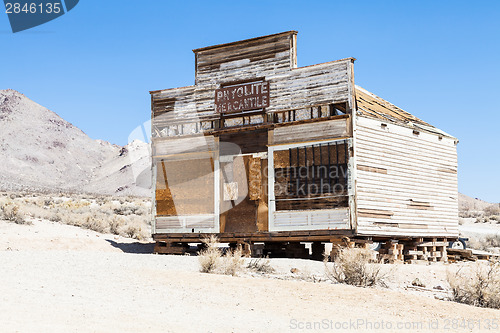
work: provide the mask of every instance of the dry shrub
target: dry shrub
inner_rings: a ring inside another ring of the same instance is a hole
[[[449,284],[452,290],[453,300],[457,302],[481,307],[500,308],[500,262],[490,262],[488,263],[476,263],[467,267],[462,267],[453,272],[448,271],[447,278]]]
[[[492,235],[488,235],[484,237],[469,237],[468,246],[469,247],[474,249],[486,251],[490,251],[494,248],[500,248],[500,234],[496,234]]]
[[[17,223],[30,222],[22,218],[24,213],[27,217],[58,222],[88,229],[102,233],[109,233],[141,240],[148,238],[151,222],[149,211],[150,199],[134,198],[117,199],[111,196],[107,197],[103,196],[95,197],[74,194],[68,197],[62,194],[52,195],[22,195],[14,194],[0,196],[0,206],[5,206],[10,219]],[[9,205],[15,205],[19,207],[12,211]],[[0,217],[5,215],[2,209]]]
[[[215,273],[236,276],[241,270],[242,272],[244,262],[242,249],[240,245],[234,250],[228,250],[223,256],[223,251],[218,246],[218,238],[212,234],[211,236],[203,240],[204,248],[198,254],[198,258],[200,266],[200,272],[207,273]]]
[[[139,240],[143,240],[147,238],[146,233],[141,226],[130,224],[125,226],[124,232],[127,237],[132,238]]]
[[[259,258],[251,260],[250,261],[247,266],[247,270],[248,269],[255,272],[265,274],[270,274],[275,272],[275,269],[270,265],[270,261],[268,259],[264,260],[263,258]]]
[[[238,246],[236,249],[227,251],[223,257],[222,264],[222,273],[226,275],[230,275],[234,276],[243,270],[244,259],[242,258],[243,252],[241,246]]]
[[[334,282],[365,287],[379,285],[385,286],[383,279],[385,278],[381,272],[381,266],[375,263],[371,263],[373,256],[373,251],[369,249],[359,248],[340,248],[331,266],[328,262],[328,257],[326,253],[324,261],[326,277]]]
[[[95,212],[92,214],[90,214],[86,216],[80,226],[87,229],[102,233],[106,232],[107,223],[103,220],[98,217]]]
[[[33,224],[28,220],[27,220],[25,215],[21,210],[19,206],[19,205],[10,202],[1,206],[1,218],[2,218],[8,221],[13,222],[17,224]]]
[[[203,243],[206,247],[198,253],[198,258],[200,266],[200,271],[204,273],[213,273],[220,269],[220,264],[222,252],[218,245],[218,240],[216,236],[212,235],[210,237],[203,239]]]

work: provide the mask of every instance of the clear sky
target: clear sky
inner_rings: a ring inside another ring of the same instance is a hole
[[[142,0],[138,1],[110,0],[102,1],[80,0],[79,4],[67,14],[39,27],[13,34],[4,11],[0,12],[0,89],[16,89],[79,127],[91,137],[125,145],[130,131],[150,117],[150,91],[194,84],[194,56],[191,49],[290,30],[298,30],[298,66],[304,66],[349,57],[355,57],[355,79],[356,83],[426,121],[459,138],[459,189],[462,193],[494,202],[500,202],[500,141],[499,137],[500,111],[498,99],[500,95],[500,1],[199,1]]]

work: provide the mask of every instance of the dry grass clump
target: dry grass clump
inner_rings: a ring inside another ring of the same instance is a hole
[[[235,276],[236,275],[243,270],[244,261],[241,246],[239,246],[234,250],[228,250],[224,255],[218,244],[218,238],[212,234],[211,236],[203,240],[204,248],[198,254],[198,258],[200,266],[200,272],[207,273],[215,273]]]
[[[222,258],[222,273],[226,275],[230,275],[234,276],[243,270],[244,261],[242,257],[243,257],[243,252],[241,246],[237,246],[237,248],[233,250],[228,250]]]
[[[246,268],[252,271],[263,274],[271,274],[275,272],[275,269],[270,265],[270,261],[267,259],[264,260],[263,258],[258,258],[256,259],[250,260]]]
[[[203,239],[204,249],[198,253],[198,258],[200,266],[200,272],[207,273],[213,273],[217,271],[220,267],[220,263],[222,254],[222,250],[218,246],[218,240],[216,236],[212,235],[208,238]]]
[[[457,302],[481,307],[500,308],[500,262],[490,262],[488,263],[479,263],[466,267],[462,267],[454,272],[448,271],[447,278],[452,290],[452,299]]]
[[[327,278],[336,283],[341,283],[356,286],[368,287],[378,285],[385,286],[384,281],[383,282],[385,276],[381,273],[381,266],[376,263],[372,263],[373,251],[368,249],[360,248],[340,248],[332,264],[328,263],[328,257],[325,253],[324,265],[325,263],[325,274]]]

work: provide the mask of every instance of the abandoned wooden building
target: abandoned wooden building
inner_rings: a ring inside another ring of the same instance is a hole
[[[241,41],[195,49],[195,82],[193,86],[151,91],[154,194],[153,238],[158,242],[155,251],[161,253],[183,253],[189,243],[198,243],[209,234],[216,234],[221,242],[244,245],[254,255],[282,255],[308,257],[304,243],[312,243],[312,256],[320,258],[326,243],[342,243],[359,246],[373,242],[381,242],[380,254],[394,260],[446,260],[446,242],[458,238],[457,139],[362,88],[354,84],[354,57],[305,67],[297,67],[296,30]]]

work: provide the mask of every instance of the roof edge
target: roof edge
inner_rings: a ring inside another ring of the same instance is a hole
[[[457,137],[454,136],[438,128],[431,124],[425,122],[411,113],[400,108],[394,104],[367,90],[360,86],[356,84],[355,89],[360,91],[376,99],[379,99],[410,115],[416,118],[423,123],[416,123],[411,120],[409,120],[405,123],[401,121],[395,123],[399,125],[405,127],[423,130],[429,133],[445,136],[458,141]],[[365,114],[360,116],[367,118],[381,120],[377,118],[366,114]],[[387,120],[391,120],[388,117]]]
[[[298,31],[292,30],[288,31],[287,31],[279,33],[262,36],[237,41],[209,46],[204,47],[191,50],[195,53],[201,52],[214,49],[219,48],[236,45],[242,43],[244,43],[254,41],[261,39],[264,39],[274,37],[281,35],[294,35],[298,34]]]

